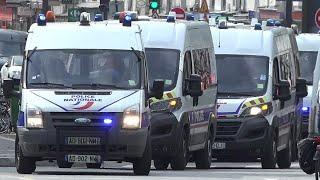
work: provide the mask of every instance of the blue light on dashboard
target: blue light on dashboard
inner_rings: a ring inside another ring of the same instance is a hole
[[[112,120],[111,118],[105,118],[104,120],[104,124],[109,125],[111,125],[113,121]]]

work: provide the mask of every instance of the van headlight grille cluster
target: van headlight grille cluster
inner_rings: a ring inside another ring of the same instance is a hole
[[[172,98],[174,99],[163,100],[153,103],[152,103],[150,107],[152,111],[156,112],[159,111],[166,111],[173,112],[180,109],[182,107],[182,103],[180,98]]]
[[[122,126],[123,129],[137,129],[141,128],[141,119],[140,108],[139,104],[134,105],[124,110]]]
[[[263,104],[259,105],[246,108],[241,115],[242,117],[255,116],[265,116],[271,113],[273,108],[271,103],[266,103],[268,104]]]

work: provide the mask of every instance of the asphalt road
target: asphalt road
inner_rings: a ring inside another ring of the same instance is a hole
[[[292,168],[285,170],[281,169],[267,170],[262,170],[260,167],[260,163],[226,163],[214,162],[212,168],[209,170],[199,170],[195,169],[195,166],[192,162],[185,171],[174,171],[170,170],[164,171],[160,171],[152,170],[148,177],[138,176],[134,176],[132,172],[132,165],[123,163],[121,164],[111,162],[107,162],[102,169],[96,170],[83,168],[61,169],[54,167],[37,167],[36,172],[31,175],[20,175],[16,173],[15,168],[9,167],[0,167],[0,180],[9,180],[13,179],[26,180],[33,180],[31,179],[42,180],[44,179],[53,180],[57,179],[62,180],[71,180],[75,179],[79,180],[82,179],[86,180],[113,179],[127,179],[140,180],[144,179],[161,180],[166,180],[170,179],[177,180],[186,180],[190,179],[194,180],[198,179],[223,180],[262,180],[308,180],[314,179],[314,176],[306,175],[301,171],[296,163],[294,163]]]

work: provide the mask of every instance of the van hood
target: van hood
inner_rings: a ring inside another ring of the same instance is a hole
[[[81,112],[85,111],[98,112],[123,112],[126,108],[139,103],[141,99],[142,94],[142,90],[127,90],[93,91],[78,91],[46,90],[24,90],[23,94],[24,98],[23,98],[27,103],[27,106],[35,106],[39,108],[44,112],[59,112],[64,111]],[[23,105],[26,104],[22,102]]]
[[[230,99],[218,99],[217,101],[218,117],[235,117],[235,116],[239,117],[244,110],[249,107],[255,106],[263,104],[267,102],[267,99],[264,97],[250,97],[250,98]]]

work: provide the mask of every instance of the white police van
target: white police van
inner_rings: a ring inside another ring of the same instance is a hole
[[[311,101],[309,122],[308,131],[309,137],[314,137],[319,136],[320,132],[320,121],[319,123],[320,117],[320,48],[317,54],[316,64],[315,64],[313,76],[313,85],[311,97]]]
[[[307,80],[308,90],[308,96],[303,99],[303,106],[301,109],[301,113],[303,121],[303,136],[304,138],[308,136],[308,124],[309,116],[311,105],[311,98],[313,86],[313,75],[314,69],[316,64],[318,51],[320,47],[320,34],[304,34],[304,33],[297,36],[296,35],[296,40],[298,45],[299,53],[300,56],[299,61],[300,66],[301,76]]]
[[[215,56],[212,38],[208,24],[203,22],[175,20],[174,15],[169,15],[167,21],[160,20],[138,21],[133,23],[138,24],[142,30],[142,38],[145,46],[148,65],[149,83],[157,79],[164,79],[164,94],[163,99],[159,100],[152,98],[150,99],[152,112],[151,123],[151,130],[152,148],[154,163],[156,169],[166,169],[170,163],[172,169],[177,170],[183,170],[192,155],[198,169],[210,169],[211,159],[212,144],[215,138],[216,128],[216,97],[217,89]]]
[[[213,155],[220,159],[227,157],[239,157],[239,152],[242,158],[261,158],[262,168],[275,168],[277,163],[280,168],[289,168],[291,164],[292,152],[292,146],[296,147],[296,136],[295,132],[297,124],[296,120],[297,116],[297,111],[296,106],[300,98],[306,95],[306,90],[305,81],[298,78],[298,70],[296,66],[298,60],[294,56],[295,53],[292,47],[292,38],[293,30],[281,27],[265,27],[263,31],[260,24],[256,24],[255,30],[251,27],[228,29],[225,25],[222,29],[214,27],[210,27],[215,44],[215,49],[217,62],[218,90],[218,120],[216,141],[213,146],[214,151]]]
[[[15,155],[16,153],[16,166],[18,173],[27,174],[36,170],[36,161],[47,160],[56,160],[59,168],[69,168],[75,163],[86,163],[88,168],[100,168],[102,161],[127,161],[133,163],[133,170],[136,175],[149,175],[151,163],[150,123],[150,112],[148,102],[148,97],[156,97],[161,98],[163,94],[163,81],[153,81],[153,89],[149,91],[148,86],[147,66],[144,56],[144,48],[141,38],[141,29],[136,25],[132,25],[128,16],[122,24],[107,24],[99,22],[90,22],[87,13],[82,13],[80,23],[46,23],[44,15],[40,14],[38,18],[38,24],[33,24],[30,28],[26,46],[26,56],[23,67],[20,92],[13,91],[13,80],[4,80],[4,87],[5,97],[21,96],[21,104],[18,122]]]

